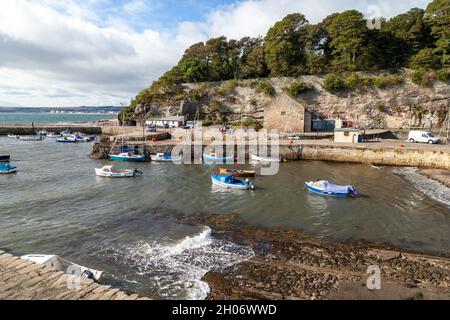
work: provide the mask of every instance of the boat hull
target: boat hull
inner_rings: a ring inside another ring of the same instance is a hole
[[[216,157],[213,157],[209,155],[203,154],[203,157],[204,161],[210,162],[223,163],[234,163],[234,157],[224,157],[220,158]]]
[[[280,163],[281,161],[281,159],[279,158],[261,157],[257,156],[252,154],[251,156],[251,160],[254,161],[262,162],[267,163]]]
[[[15,168],[10,168],[12,169],[4,170],[0,170],[0,174],[12,174],[17,172],[17,169]]]
[[[117,155],[110,155],[110,159],[113,161],[132,162],[144,162],[146,159],[144,155],[140,156],[132,156],[132,157]]]
[[[151,156],[151,160],[154,162],[181,162],[183,159],[183,157],[172,157],[168,158],[155,156]]]
[[[217,185],[218,186],[229,189],[241,190],[245,190],[250,189],[250,185],[248,184],[231,184],[220,181],[213,176],[212,179],[212,181],[213,185]]]
[[[124,170],[124,172],[106,172],[101,169],[97,169],[96,167],[95,171],[97,176],[101,177],[112,178],[127,178],[134,177],[137,175],[136,174],[135,170]]]
[[[342,198],[346,198],[351,196],[351,194],[349,193],[332,193],[326,192],[323,190],[316,188],[309,184],[310,183],[305,182],[305,187],[310,191],[314,193],[326,196]]]

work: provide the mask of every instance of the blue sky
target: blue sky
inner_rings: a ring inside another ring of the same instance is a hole
[[[125,103],[178,62],[186,48],[197,42],[224,35],[236,39],[245,36],[263,36],[270,26],[291,12],[302,12],[311,23],[317,23],[329,14],[355,8],[371,19],[373,13],[389,18],[415,7],[425,8],[431,0],[390,1],[386,0],[178,0],[0,0],[0,106],[58,106],[107,105]]]

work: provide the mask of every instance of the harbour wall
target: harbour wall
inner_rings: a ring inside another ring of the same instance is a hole
[[[40,131],[45,130],[49,132],[53,132],[58,133],[66,130],[70,130],[74,132],[79,132],[90,135],[98,135],[102,134],[102,126],[86,126],[68,125],[64,126],[40,125],[38,126],[0,126],[0,136],[3,135],[13,134],[16,135],[32,135]]]
[[[392,166],[404,166],[424,168],[443,169],[450,170],[450,147],[440,146],[423,146],[419,145],[410,147],[405,147],[361,145],[350,145],[336,144],[332,142],[298,142],[293,144],[289,143],[281,143],[279,147],[279,155],[286,160],[312,160],[345,162]],[[148,160],[151,154],[162,153],[170,154],[175,146],[177,146],[177,142],[173,141],[163,141],[159,142],[146,142],[144,150]],[[99,159],[107,159],[111,149],[112,143],[103,139],[99,142],[95,143],[93,147],[92,157]],[[191,151],[191,160],[199,156],[194,151],[194,146],[188,145],[181,145],[187,152]],[[129,142],[124,144],[132,148],[137,147],[142,150],[142,142]],[[249,158],[250,147],[246,145],[246,158]],[[202,145],[202,152],[208,149],[209,145]],[[267,148],[270,156],[270,144]],[[226,153],[226,147],[224,147],[224,156]],[[236,155],[237,146],[234,146]]]

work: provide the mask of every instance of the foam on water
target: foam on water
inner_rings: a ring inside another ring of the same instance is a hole
[[[411,167],[404,168],[397,168],[393,169],[393,173],[397,174],[402,176],[412,183],[415,188],[426,195],[432,199],[445,205],[450,207],[450,188],[446,187],[446,186],[419,173],[417,168]]]
[[[112,256],[118,264],[125,265],[130,269],[134,269],[136,276],[141,278],[145,276],[146,281],[152,282],[155,291],[161,298],[175,299],[202,300],[206,298],[209,292],[209,286],[200,279],[209,271],[218,271],[250,258],[255,254],[250,247],[241,246],[231,242],[215,239],[211,236],[212,230],[208,227],[203,227],[199,233],[187,236],[181,240],[175,241],[168,239],[162,239],[150,241],[139,241],[131,244],[108,248],[108,256]],[[127,278],[126,282],[133,281]]]

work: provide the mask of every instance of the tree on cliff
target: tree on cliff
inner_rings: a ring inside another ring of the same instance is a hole
[[[303,14],[295,13],[287,16],[282,20],[276,23],[268,32],[265,38],[265,51],[266,63],[273,76],[288,76],[299,75],[306,72],[306,65],[307,59],[305,51],[308,33],[307,28],[308,22]]]
[[[333,67],[337,70],[357,70],[361,65],[360,57],[362,54],[364,45],[367,39],[368,30],[366,21],[361,13],[355,10],[348,10],[335,16],[330,24],[327,28],[327,30],[331,38],[330,46],[332,50],[333,59],[332,62]]]
[[[425,13],[424,19],[431,29],[431,34],[435,40],[435,44],[436,48],[435,53],[440,55],[441,60],[441,64],[448,67],[450,66],[450,0],[433,0],[427,7]]]

